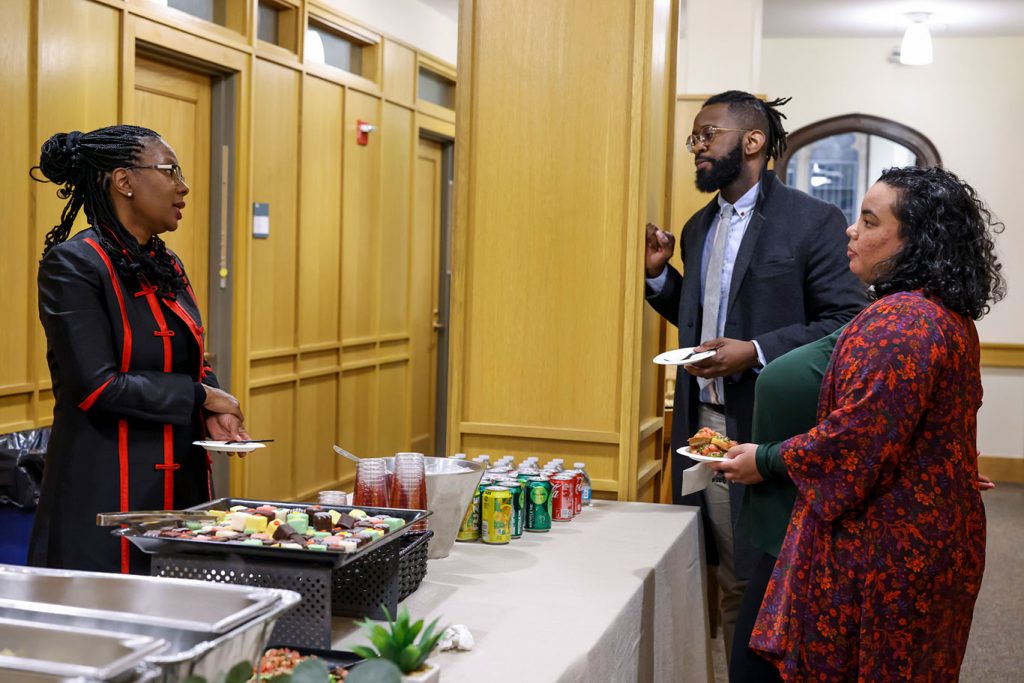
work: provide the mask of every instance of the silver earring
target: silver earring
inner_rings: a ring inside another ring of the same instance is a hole
[[[127,194],[128,197],[132,197],[133,196],[133,192],[129,191]]]

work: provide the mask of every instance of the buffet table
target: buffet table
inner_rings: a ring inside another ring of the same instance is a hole
[[[712,680],[698,515],[693,507],[596,501],[568,524],[555,523],[551,533],[527,534],[504,547],[478,543],[457,543],[447,558],[430,561],[422,585],[404,603],[413,618],[465,624],[477,640],[472,652],[436,652],[431,659],[440,665],[443,683],[582,681],[685,681],[689,683]],[[332,635],[333,647],[344,651],[367,640],[351,619],[334,618]]]

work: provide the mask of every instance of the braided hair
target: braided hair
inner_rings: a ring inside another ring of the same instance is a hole
[[[68,239],[77,216],[83,207],[89,224],[96,232],[99,243],[108,254],[119,274],[128,282],[155,286],[161,296],[172,298],[187,285],[184,274],[179,270],[173,256],[159,237],[153,235],[144,246],[127,230],[117,216],[109,194],[110,174],[114,169],[132,166],[138,162],[139,155],[150,140],[156,140],[161,137],[150,129],[129,125],[115,125],[84,133],[77,131],[52,135],[42,146],[39,165],[32,168],[29,175],[38,182],[50,182],[60,185],[56,195],[67,202],[62,212],[60,221],[46,235],[43,257],[54,247]],[[43,178],[36,177],[35,171],[41,173]]]
[[[789,102],[791,97],[777,98],[767,102],[747,92],[731,90],[715,95],[707,99],[702,106],[727,103],[729,112],[735,116],[743,127],[764,132],[766,137],[764,149],[767,159],[776,159],[785,151],[787,133],[782,124],[782,119],[787,118],[778,108]]]

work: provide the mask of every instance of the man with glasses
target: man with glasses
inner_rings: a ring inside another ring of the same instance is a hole
[[[716,351],[710,358],[684,365],[676,383],[672,438],[673,503],[701,505],[709,564],[717,564],[726,652],[731,655],[734,631],[745,584],[761,554],[742,534],[733,533],[744,493],[743,485],[714,481],[702,492],[684,498],[681,494],[683,471],[696,463],[676,452],[700,427],[707,426],[741,442],[750,442],[755,380],[762,366],[792,349],[825,336],[852,319],[866,302],[863,287],[848,269],[844,216],[838,208],[784,185],[766,166],[784,150],[786,135],[778,108],[789,99],[765,102],[746,92],[728,91],[709,98],[696,117],[685,147],[695,157],[697,189],[718,195],[685,224],[682,234],[683,275],[667,263],[675,248],[675,236],[651,224],[646,227],[646,297],[651,306],[679,329],[679,346]]]

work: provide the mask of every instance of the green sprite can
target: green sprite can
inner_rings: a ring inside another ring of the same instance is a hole
[[[488,544],[508,544],[511,539],[511,522],[514,515],[512,508],[512,495],[506,486],[488,486],[483,492],[481,500],[481,540]]]
[[[512,496],[513,515],[511,529],[511,537],[514,539],[522,537],[525,521],[525,486],[520,482],[514,479],[510,479],[503,482],[501,485],[509,489]]]
[[[525,529],[529,532],[546,532],[551,530],[552,520],[552,483],[546,479],[541,477],[533,477],[526,482],[525,509]]]

